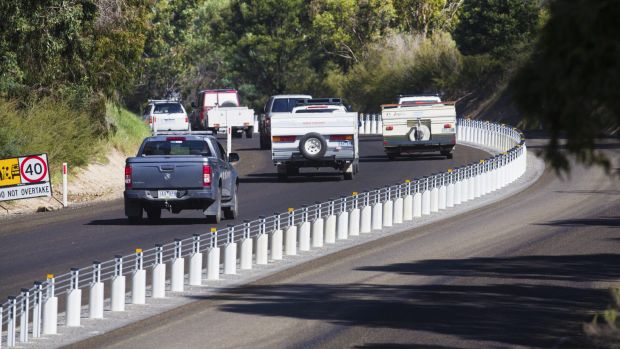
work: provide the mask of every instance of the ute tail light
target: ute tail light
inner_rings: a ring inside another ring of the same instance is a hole
[[[189,116],[185,115],[185,123],[188,123],[189,122],[188,117]]]
[[[353,140],[353,135],[332,135],[329,137],[330,141],[349,141]]]
[[[125,188],[127,189],[131,189],[132,187],[132,169],[130,165],[126,165],[125,168]]]
[[[387,125],[386,128],[387,131],[392,131],[394,129],[393,125]]]
[[[206,187],[210,187],[211,185],[211,175],[212,175],[211,171],[211,167],[208,165],[203,165],[203,186]]]
[[[295,142],[296,138],[296,136],[273,136],[272,139],[273,142]]]
[[[444,125],[444,129],[447,129],[452,128],[452,124],[448,123],[447,123],[445,124]]]

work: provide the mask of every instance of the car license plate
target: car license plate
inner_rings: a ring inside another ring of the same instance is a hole
[[[161,199],[176,199],[177,197],[177,191],[175,190],[159,190],[158,193],[158,198]]]
[[[351,142],[349,141],[339,141],[338,144],[339,147],[349,147],[351,146]]]
[[[455,131],[455,129],[453,128],[445,128],[441,129],[444,130],[441,132],[448,133],[454,133]]]

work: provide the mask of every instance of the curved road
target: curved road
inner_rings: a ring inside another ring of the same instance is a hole
[[[18,292],[23,287],[31,287],[33,281],[43,279],[47,273],[65,273],[72,267],[88,266],[95,260],[109,260],[116,254],[129,254],[136,248],[149,248],[158,243],[167,243],[176,238],[185,238],[194,233],[207,232],[210,227],[198,211],[190,211],[175,215],[165,212],[160,224],[128,225],[124,215],[122,199],[85,207],[75,208],[0,221],[0,300]],[[380,137],[362,137],[361,143],[361,171],[354,181],[344,181],[340,175],[327,171],[307,177],[297,177],[286,183],[278,182],[269,152],[258,150],[258,139],[233,139],[233,148],[240,153],[241,159],[237,166],[241,177],[240,194],[240,210],[242,219],[254,219],[261,215],[283,212],[289,207],[297,207],[317,201],[349,194],[353,191],[362,191],[444,171],[448,168],[475,162],[488,156],[484,151],[460,146],[453,160],[447,160],[443,157],[428,156],[389,162],[383,152]],[[233,221],[223,221],[222,225],[233,223]]]
[[[151,348],[156,347],[179,348],[202,347],[227,348],[429,348],[582,348],[587,346],[580,327],[592,319],[592,311],[605,309],[608,300],[606,288],[617,283],[620,277],[620,184],[598,170],[575,167],[570,179],[562,180],[549,170],[530,188],[506,200],[433,225],[412,230],[348,249],[281,272],[246,286],[235,288],[101,336],[79,343],[75,347]],[[620,144],[616,143],[606,147],[618,168]]]

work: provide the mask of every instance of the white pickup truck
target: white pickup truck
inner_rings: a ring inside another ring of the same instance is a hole
[[[404,153],[438,152],[448,158],[452,159],[456,141],[456,113],[454,103],[450,102],[443,102],[436,96],[401,96],[398,104],[390,104],[382,105],[383,135],[384,149],[389,159],[393,159]]]
[[[298,105],[289,113],[271,113],[272,159],[277,168],[279,178],[284,181],[288,176],[299,175],[299,168],[310,167],[316,168],[329,167],[342,171],[345,180],[352,180],[359,170],[359,147],[357,117],[357,113],[348,111],[339,98],[324,98],[320,99],[303,99],[298,101]]]
[[[240,106],[238,91],[233,89],[218,89],[214,90],[203,90],[198,93],[197,103],[191,103],[194,110],[191,116],[192,130],[210,130],[216,133],[221,129],[225,129],[231,125],[233,137],[241,137],[244,132],[247,138],[252,138],[253,134],[254,116],[254,110],[244,106]]]

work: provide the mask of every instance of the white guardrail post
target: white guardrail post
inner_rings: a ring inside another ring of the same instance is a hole
[[[29,319],[30,305],[29,301],[30,295],[30,290],[27,288],[21,288],[21,296],[19,304],[20,316],[20,342],[24,343],[28,342],[29,338]]]
[[[69,327],[79,327],[81,318],[81,305],[82,291],[79,287],[79,268],[71,268],[70,286],[67,293],[66,306],[66,325]]]
[[[432,184],[431,185],[430,207],[430,213],[434,213],[439,211],[439,185],[438,176],[437,174],[433,174],[430,178]]]
[[[383,206],[381,202],[380,191],[377,187],[371,194],[373,199],[372,214],[372,230],[381,230],[383,227],[383,220],[382,222],[383,214]]]
[[[7,326],[7,347],[14,347],[16,344],[16,334],[17,302],[15,296],[8,296],[8,304],[7,315],[8,319]]]
[[[312,247],[316,248],[323,247],[324,243],[324,220],[321,215],[322,204],[319,202],[315,202],[316,209],[315,210],[315,218],[312,224]]]
[[[413,218],[413,202],[412,187],[412,183],[410,180],[406,180],[405,183],[405,197],[403,201],[403,220],[406,221],[411,221]]]
[[[337,218],[337,240],[344,240],[348,239],[349,229],[349,212],[347,209],[347,202],[345,196],[341,196],[339,206],[339,212]]]
[[[259,231],[258,235],[256,239],[256,265],[264,265],[268,264],[269,236],[266,231],[266,216],[259,216],[260,223],[259,227]]]
[[[271,235],[271,259],[275,261],[282,260],[283,256],[283,232],[281,228],[281,216],[278,212],[274,214],[275,220],[275,228]]]
[[[329,199],[329,203],[327,204],[328,212],[327,216],[325,219],[324,233],[325,243],[328,244],[332,244],[336,242],[336,228],[337,218],[335,214],[335,199]]]
[[[207,251],[206,280],[218,280],[221,273],[236,274],[238,269],[252,269],[254,263],[263,265],[283,258],[283,254],[291,256],[297,254],[297,249],[305,251],[364,233],[368,233],[447,209],[502,188],[518,179],[526,170],[527,152],[522,133],[517,129],[481,121],[458,119],[457,124],[457,140],[496,149],[500,153],[478,162],[419,179],[372,190],[360,194],[353,192],[351,196],[303,207],[297,211],[291,208],[285,214],[277,214],[221,229],[212,228],[209,235],[194,234],[190,239],[176,239],[172,245],[155,245],[155,249],[144,252],[140,249],[135,249],[135,255],[119,256],[102,263],[94,261],[91,268],[72,268],[70,273],[55,277],[49,273],[46,283],[36,282],[31,289],[22,289],[18,297],[9,297],[8,301],[0,306],[0,334],[0,345],[6,342],[7,346],[14,347],[17,341],[27,344],[31,338],[58,333],[58,300],[56,294],[66,297],[65,325],[71,327],[81,326],[82,288],[86,288],[86,281],[80,286],[80,276],[90,279],[88,304],[89,318],[103,319],[105,282],[110,282],[110,307],[112,311],[124,311],[126,301],[125,282],[126,274],[131,275],[131,303],[146,304],[146,273],[144,261],[148,260],[147,266],[152,269],[151,298],[165,298],[167,262],[171,264],[170,292],[183,292],[185,287],[185,259],[189,258],[188,285],[199,286],[203,284],[203,248],[201,238],[205,237],[205,247]],[[382,134],[381,115],[359,114],[359,132],[365,134]],[[134,258],[134,267],[126,272],[123,266],[124,258]],[[218,239],[220,235],[224,246],[223,267],[220,258],[220,246]],[[191,249],[183,249],[184,242],[192,245]],[[171,248],[164,256],[164,248]]]
[[[58,304],[58,300],[55,294],[55,278],[53,274],[48,274],[46,284],[46,298],[43,305],[43,335],[50,335],[57,334],[57,324]]]
[[[115,258],[114,271],[114,275],[112,279],[111,292],[111,311],[118,312],[125,311],[126,282],[125,277],[123,274],[123,256],[117,255]]]
[[[146,270],[144,270],[144,264],[143,253],[142,249],[138,248],[135,251],[135,258],[134,267],[132,275],[132,304],[146,304]]]
[[[383,202],[383,212],[382,223],[383,227],[389,227],[393,226],[394,209],[391,195],[392,187],[388,187],[380,191],[384,194],[379,200]]]
[[[94,261],[92,267],[92,281],[90,285],[89,292],[89,317],[93,319],[103,319],[104,301],[104,285],[101,281],[101,263],[98,261]]]
[[[159,244],[155,244],[155,262],[152,269],[152,298],[156,299],[161,298],[165,298],[166,271],[166,265],[163,261],[163,247]]]
[[[288,208],[288,224],[285,235],[285,254],[290,256],[297,254],[297,227],[294,221],[295,212],[294,208]]]
[[[32,332],[32,337],[37,338],[41,337],[42,321],[43,294],[43,289],[42,282],[36,281],[34,284],[34,300],[33,309]],[[0,305],[0,320],[2,317],[2,310]],[[1,332],[1,319],[0,321],[0,333]]]
[[[232,275],[236,274],[237,264],[237,244],[235,241],[234,230],[235,232],[235,226],[229,224],[227,230],[227,241],[224,250],[224,274]]]
[[[358,236],[360,232],[360,216],[359,201],[359,197],[357,192],[352,192],[352,208],[349,214],[349,227],[348,236]]]
[[[188,284],[191,286],[198,286],[202,285],[203,265],[203,255],[200,251],[200,246],[201,238],[199,234],[193,234],[192,239],[192,250],[191,255],[189,261],[189,277]]]
[[[240,270],[248,270],[252,269],[253,246],[253,242],[250,236],[249,220],[244,220],[243,231],[243,235],[240,248],[241,252],[240,259]]]
[[[185,260],[182,256],[182,241],[179,239],[174,239],[174,254],[173,259],[171,262],[171,277],[170,286],[171,292],[184,292],[185,264]]]
[[[309,251],[311,244],[311,223],[309,220],[309,214],[308,210],[309,210],[307,205],[303,205],[301,215],[302,213],[302,220],[298,228],[298,233],[299,251]]]
[[[209,242],[209,249],[207,253],[207,280],[219,280],[220,272],[220,249],[218,245],[218,237],[217,228],[211,228],[210,233],[211,231]]]
[[[68,168],[67,163],[63,163],[62,165],[62,169],[63,173],[62,178],[63,181],[62,186],[63,190],[62,195],[63,208],[68,206]]]
[[[370,192],[362,193],[363,197],[363,206],[361,210],[361,222],[360,233],[370,233],[372,229],[372,207],[370,204]]]

